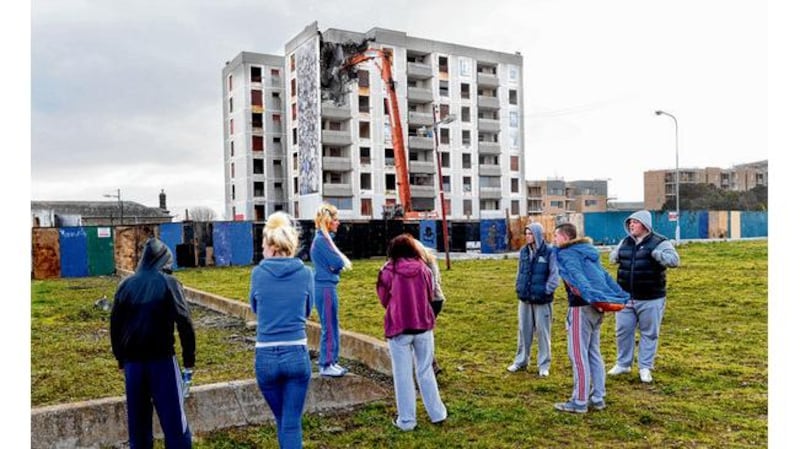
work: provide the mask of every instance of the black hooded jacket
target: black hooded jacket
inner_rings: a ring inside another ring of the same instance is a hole
[[[121,369],[127,361],[145,361],[158,359],[174,355],[174,331],[177,326],[182,348],[183,365],[189,369],[195,365],[195,335],[192,322],[181,284],[172,276],[166,273],[172,265],[172,254],[164,243],[152,237],[145,244],[143,253],[135,274],[122,281],[117,289],[111,313],[110,328],[112,349]]]

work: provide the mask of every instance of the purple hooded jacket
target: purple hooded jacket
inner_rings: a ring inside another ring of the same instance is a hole
[[[384,264],[379,273],[377,283],[377,294],[382,305],[386,310],[384,320],[384,330],[386,338],[391,338],[404,333],[418,333],[433,329],[435,325],[435,318],[431,303],[433,298],[432,274],[422,260],[401,258],[395,262],[390,260]]]

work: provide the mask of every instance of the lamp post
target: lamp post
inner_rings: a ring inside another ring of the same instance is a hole
[[[439,147],[438,129],[439,125],[447,124],[455,120],[455,115],[449,115],[440,121],[437,121],[437,107],[434,105],[433,112],[433,133],[435,141],[434,151],[436,155],[439,184],[440,206],[441,211],[446,267],[449,271],[451,267],[449,253],[449,233],[447,223],[445,203],[441,158]]]
[[[124,224],[123,223],[123,205],[121,197],[121,192],[119,188],[118,188],[116,194],[104,194],[103,197],[110,198],[115,198],[118,200],[120,215],[120,225]]]
[[[674,121],[675,129],[675,157],[676,161],[675,172],[676,205],[676,216],[677,214],[675,236],[676,244],[680,244],[680,186],[679,168],[678,123],[677,118],[673,115],[667,112],[660,110],[655,111],[655,115],[665,115],[669,117]]]

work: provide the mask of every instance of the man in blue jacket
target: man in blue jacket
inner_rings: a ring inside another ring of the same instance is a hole
[[[121,282],[116,292],[110,320],[110,333],[113,352],[119,367],[124,372],[128,417],[129,444],[131,449],[153,448],[152,413],[154,405],[164,434],[166,448],[192,448],[191,433],[185,413],[182,378],[175,354],[174,343],[174,333],[176,325],[180,337],[184,367],[190,372],[195,363],[195,335],[189,311],[180,283],[168,273],[172,265],[172,254],[165,244],[156,238],[151,238],[145,243],[143,253],[135,273]]]
[[[652,372],[666,300],[666,269],[678,266],[680,262],[679,255],[666,237],[653,232],[650,211],[642,210],[630,215],[624,222],[627,235],[609,255],[610,262],[618,264],[617,281],[623,290],[630,293],[631,297],[623,310],[617,313],[616,320],[617,357],[615,365],[607,373],[613,376],[630,372],[633,360],[635,331],[638,326],[640,332],[639,355],[638,361],[640,381],[647,383],[652,382]]]

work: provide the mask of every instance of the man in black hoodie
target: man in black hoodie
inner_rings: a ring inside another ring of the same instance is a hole
[[[175,354],[174,343],[174,332],[176,325],[180,337],[184,367],[190,372],[195,362],[195,336],[192,322],[181,284],[169,274],[173,259],[170,251],[164,243],[154,237],[145,242],[143,253],[135,273],[121,282],[117,289],[111,313],[110,328],[112,349],[120,369],[124,371],[128,418],[129,441],[131,449],[153,448],[152,411],[154,405],[164,434],[166,448],[192,448],[191,433],[184,410],[181,374]]]

